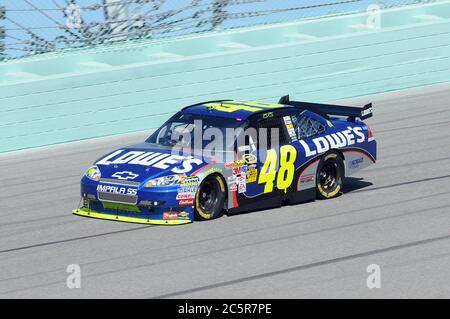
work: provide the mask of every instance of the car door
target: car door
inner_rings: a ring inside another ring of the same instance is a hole
[[[311,154],[308,154],[308,150],[313,150],[315,145],[314,139],[326,133],[328,125],[326,120],[316,114],[311,112],[293,108],[280,111],[275,115],[269,114],[258,120],[256,125],[259,136],[261,136],[261,129],[277,128],[279,131],[279,136],[272,141],[273,134],[268,133],[268,142],[266,146],[259,143],[258,168],[258,186],[264,186],[263,190],[257,189],[264,194],[270,194],[274,197],[278,196],[285,197],[287,194],[314,187],[316,165],[311,165],[316,159],[312,158]]]
[[[237,150],[237,162],[234,174],[239,177],[238,184],[242,185],[242,177],[245,176],[245,186],[239,186],[238,197],[239,204],[253,208],[273,207],[281,204],[282,195],[288,192],[292,183],[295,172],[296,149],[291,144],[295,134],[292,133],[291,126],[286,114],[276,114],[273,112],[266,112],[251,121],[246,134],[244,142],[238,143]],[[288,134],[291,129],[292,137]]]

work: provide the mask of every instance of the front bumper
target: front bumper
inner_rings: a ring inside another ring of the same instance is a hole
[[[133,223],[163,225],[177,225],[189,223],[194,220],[194,208],[190,202],[183,206],[177,198],[179,186],[172,187],[148,188],[126,186],[102,182],[96,182],[83,178],[81,185],[81,194],[83,205],[72,212],[77,215],[100,219]],[[105,194],[103,187],[110,185],[123,188],[120,194]]]

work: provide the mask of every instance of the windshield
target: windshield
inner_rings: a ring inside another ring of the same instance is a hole
[[[172,147],[176,145],[181,145],[184,147],[190,147],[196,149],[203,149],[212,142],[219,143],[224,146],[224,150],[232,150],[236,139],[235,130],[239,128],[243,128],[246,122],[242,120],[204,115],[189,114],[178,112],[161,127],[150,136],[146,142],[164,146]]]

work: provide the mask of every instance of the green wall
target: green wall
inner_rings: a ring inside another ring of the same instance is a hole
[[[442,82],[450,82],[450,0],[439,3],[382,11],[382,30],[364,28],[368,16],[363,14],[251,28],[155,42],[143,41],[83,50],[66,51],[6,62],[0,65],[0,152],[8,151],[101,136],[153,129],[181,107],[197,102],[222,98],[241,99],[257,99],[277,101],[280,96],[289,93],[297,99],[315,101],[328,101]]]

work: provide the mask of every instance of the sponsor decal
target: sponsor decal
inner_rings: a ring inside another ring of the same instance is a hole
[[[178,219],[178,212],[163,212],[163,220],[174,220]]]
[[[181,187],[178,189],[178,193],[176,197],[176,200],[190,200],[195,198],[195,195],[198,187],[196,186],[187,186],[185,187]]]
[[[243,160],[238,160],[234,162],[234,166],[235,168],[242,167],[245,163],[245,161]]]
[[[181,174],[186,173],[194,169],[194,165],[198,166],[204,163],[202,160],[191,157],[167,154],[156,152],[132,151],[118,150],[98,161],[95,165],[105,165],[105,166],[122,164],[137,165],[158,168],[162,170],[171,169],[172,173]]]
[[[249,183],[253,183],[257,181],[257,172],[259,172],[255,169],[252,169],[247,172],[246,178],[246,182]]]
[[[273,104],[254,101],[249,101],[244,104],[237,102],[229,101],[231,102],[215,102],[204,104],[212,109],[214,109],[223,112],[227,112],[231,113],[243,110],[251,112],[263,111],[264,109],[271,108],[277,108],[282,106],[279,104]]]
[[[227,179],[229,183],[237,181],[236,180],[236,175],[232,175],[231,177],[230,175]]]
[[[234,167],[234,162],[226,162],[225,164],[225,168],[228,169],[233,169]]]
[[[232,182],[234,183],[230,183],[229,186],[229,191],[234,192],[238,190],[238,186],[236,182]]]
[[[348,127],[348,129],[346,130],[328,135],[315,138],[312,140],[313,146],[308,145],[305,141],[301,140],[299,141],[303,148],[304,148],[306,157],[308,157],[324,153],[331,149],[335,149],[353,145],[357,143],[363,143],[366,138],[361,127]]]
[[[251,154],[244,154],[242,159],[244,160],[245,164],[255,164],[257,161],[257,157],[255,155]]]
[[[300,183],[303,184],[313,182],[315,178],[314,175],[304,175],[306,176],[301,176],[300,179]]]
[[[292,124],[292,121],[290,116],[284,116],[283,119],[286,125],[288,125]]]
[[[238,193],[245,193],[246,191],[246,184],[244,183],[240,183],[242,184],[238,184]]]
[[[267,112],[269,113],[264,113],[262,117],[264,118],[262,119],[266,119],[271,118],[275,115],[274,114],[273,112]]]
[[[177,203],[179,203],[179,206],[193,206],[194,204],[194,199],[188,199],[184,200],[185,199],[181,200]]]
[[[236,177],[236,183],[241,184],[245,184],[246,182],[246,176],[244,175],[240,175]]]
[[[285,116],[283,117],[285,124],[286,128],[291,139],[291,141],[297,141],[297,135],[293,124],[290,116]]]
[[[197,187],[193,186],[189,186],[185,187],[182,187],[178,189],[178,193],[195,193],[197,191]]]
[[[361,115],[363,117],[368,116],[366,115],[372,114],[373,110],[373,109],[374,108],[370,107],[364,110],[362,110]]]
[[[182,187],[193,187],[198,186],[199,183],[197,182],[186,182],[188,183],[183,183],[179,185]]]
[[[98,185],[97,186],[97,192],[110,193],[114,194],[123,195],[133,196],[137,195],[137,189],[133,188],[122,187],[109,185],[104,185],[100,184]]]
[[[195,197],[195,193],[179,193],[178,195],[177,193],[176,200],[187,200],[194,199]]]
[[[178,215],[178,219],[189,219],[189,214],[190,213],[186,212],[182,211],[184,212],[179,212]]]
[[[239,152],[244,152],[252,150],[250,149],[252,148],[248,145],[242,145],[244,146],[239,146],[238,149]]]
[[[248,166],[246,165],[242,166],[233,168],[233,173],[232,171],[233,176],[239,176],[237,175],[245,174],[248,170]]]
[[[361,165],[364,161],[364,158],[362,157],[360,158],[359,158],[349,162],[349,168],[353,169],[358,168],[360,167],[360,163]]]
[[[140,175],[136,174],[135,174],[129,171],[124,171],[120,172],[116,172],[111,176],[121,180],[132,180],[138,177]]]
[[[199,182],[199,177],[197,176],[183,176],[180,181],[180,186],[184,187],[187,186],[198,186]]]
[[[232,169],[233,171],[233,175],[236,175],[240,173],[235,174],[234,172],[240,172],[240,168],[247,164],[245,159],[243,158],[244,159],[233,161],[235,162],[226,162],[225,164],[225,168],[228,169]],[[249,155],[254,156],[254,155],[249,154]],[[250,159],[252,159],[251,157]]]
[[[206,171],[206,174],[218,173],[222,173],[224,171],[220,168],[210,168],[210,169]]]

